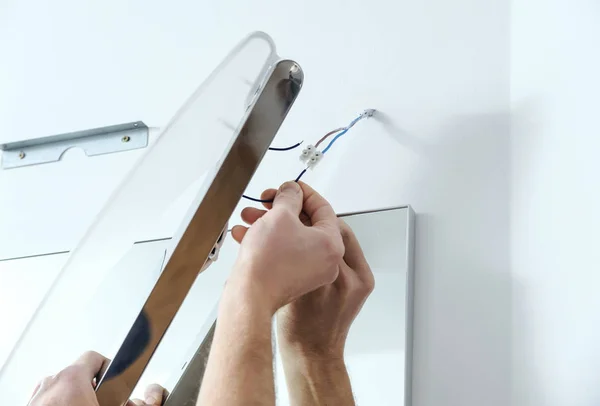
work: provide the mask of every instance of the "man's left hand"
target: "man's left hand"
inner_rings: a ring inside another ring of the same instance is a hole
[[[95,378],[104,365],[108,364],[110,360],[95,352],[90,351],[85,353],[73,364],[67,367],[54,376],[47,377],[40,382],[36,388],[27,406],[99,406],[95,391]],[[169,394],[160,385],[150,385],[145,392],[145,401],[137,399],[128,401],[127,406],[161,406]]]

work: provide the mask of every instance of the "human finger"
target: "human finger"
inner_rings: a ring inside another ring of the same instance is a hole
[[[301,222],[306,226],[311,226],[312,224],[310,217],[304,212],[301,212],[299,217]]]
[[[236,242],[241,243],[244,237],[248,230],[248,227],[246,227],[241,225],[237,225],[232,228],[231,233],[232,237]]]
[[[132,399],[127,402],[126,405],[127,406],[146,406],[145,402],[143,400],[139,399],[135,398],[137,399]]]
[[[80,366],[85,374],[85,379],[93,380],[98,374],[102,370],[110,363],[109,359],[96,352],[92,351],[87,351],[78,358],[73,365]]]
[[[262,192],[261,197],[260,195],[261,200],[273,200],[277,192],[277,189],[272,189],[272,188],[266,190]],[[300,212],[300,219],[303,224],[307,226],[311,225],[310,217],[304,212]],[[263,206],[267,209],[271,209],[272,207],[272,202],[263,202]]]
[[[168,392],[161,386],[157,384],[151,384],[145,389],[144,396],[146,405],[151,406],[160,406],[165,401],[168,396]]]
[[[273,206],[274,209],[279,209],[288,210],[297,216],[299,216],[303,206],[303,192],[299,184],[293,181],[289,181],[281,185],[276,194],[274,199]]]
[[[242,220],[246,223],[250,225],[254,224],[257,220],[267,213],[267,210],[264,210],[253,207],[247,207],[242,210],[241,215]]]
[[[362,282],[370,286],[374,285],[374,277],[371,269],[368,263],[358,240],[352,229],[342,220],[342,219],[338,219],[341,234],[345,249],[343,258],[345,263],[358,275]]]
[[[269,188],[271,189],[267,189],[261,193],[260,199],[263,200],[268,200],[271,202],[262,202],[263,206],[267,209],[271,209],[273,206],[273,201],[275,196],[277,192],[277,189]]]
[[[337,217],[333,209],[327,200],[325,199],[318,193],[304,182],[298,182],[303,192],[303,205],[302,209],[310,219],[313,226],[315,226],[321,223],[332,225],[337,223]]]

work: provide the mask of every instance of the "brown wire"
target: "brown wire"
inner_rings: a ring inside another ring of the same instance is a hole
[[[326,134],[315,144],[315,148],[316,148],[331,135],[343,130],[345,129],[343,127],[331,131]]]

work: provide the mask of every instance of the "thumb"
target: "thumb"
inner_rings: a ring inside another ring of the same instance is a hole
[[[273,208],[280,208],[288,210],[297,215],[301,214],[303,203],[303,193],[299,184],[293,181],[289,181],[280,186],[274,199]]]
[[[145,406],[161,406],[166,399],[166,393],[165,389],[160,386],[161,385],[153,384],[147,387],[144,394],[145,402]]]

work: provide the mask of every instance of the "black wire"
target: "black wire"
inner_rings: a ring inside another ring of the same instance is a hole
[[[260,203],[271,203],[275,200],[271,199],[259,199],[255,198],[245,195],[242,196],[242,197],[251,201],[257,202]]]
[[[305,168],[298,176],[295,180],[295,182],[298,182],[305,173],[306,173],[307,169]]]
[[[298,142],[298,143],[291,146],[282,148],[271,147],[267,148],[272,151],[286,151],[294,149],[300,146],[303,142],[303,141]]]
[[[248,196],[244,194],[242,197],[246,199],[254,202],[263,203],[273,203],[274,199],[259,199]],[[298,176],[295,180],[297,183],[306,172],[308,170],[305,168]]]

